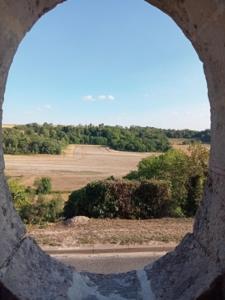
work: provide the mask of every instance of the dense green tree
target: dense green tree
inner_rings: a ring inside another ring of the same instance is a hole
[[[172,190],[172,198],[174,199],[174,203],[175,207],[183,205],[187,196],[187,192],[186,185],[188,168],[189,168],[188,162],[187,155],[181,151],[175,150],[171,150],[166,153],[157,157],[152,157],[144,159],[139,163],[138,169],[139,177],[147,179],[156,179],[167,180],[171,182]]]
[[[126,176],[127,179],[134,180],[153,179],[169,181],[171,185],[173,204],[172,215],[176,216],[176,215],[180,216],[184,215],[189,216],[193,216],[201,200],[204,186],[207,175],[208,163],[208,150],[203,146],[197,144],[190,147],[188,154],[178,150],[171,150],[166,153],[159,156],[152,156],[144,159],[139,163],[137,171],[133,171]]]
[[[39,178],[35,181],[34,186],[35,184],[37,194],[49,194],[51,192],[52,188],[51,178],[47,177],[42,177],[40,178]]]
[[[11,193],[13,202],[16,209],[19,210],[25,205],[29,203],[28,194],[27,196],[26,188],[21,184],[20,184],[18,180],[13,179],[9,179],[8,182],[9,189]]]

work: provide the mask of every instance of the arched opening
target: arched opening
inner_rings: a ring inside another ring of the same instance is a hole
[[[199,211],[193,234],[187,236],[176,250],[140,272],[132,272],[118,275],[104,276],[93,274],[80,274],[65,266],[52,260],[42,252],[32,240],[24,235],[24,230],[12,207],[3,172],[0,179],[2,189],[1,208],[1,218],[3,222],[0,275],[1,281],[19,297],[26,299],[54,299],[58,297],[72,299],[76,296],[81,299],[91,298],[98,299],[150,299],[158,298],[165,299],[182,299],[197,298],[202,292],[206,290],[218,275],[223,272],[224,266],[223,224],[224,212],[223,206],[224,164],[223,152],[224,122],[223,86],[224,64],[222,53],[224,42],[223,27],[224,7],[223,3],[200,2],[196,3],[183,1],[182,2],[174,1],[160,3],[154,0],[148,1],[157,6],[173,17],[191,41],[203,61],[209,88],[209,96],[212,106],[212,148],[210,162],[210,173],[204,197],[204,202]],[[1,21],[6,29],[0,37],[7,52],[3,52],[0,88],[2,100],[8,70],[14,53],[20,41],[33,24],[41,15],[61,1],[54,0],[43,3],[37,1],[33,3],[24,1],[22,4],[26,10],[18,10],[17,4],[13,7],[2,2],[2,8],[3,17]],[[20,28],[11,22],[13,15],[19,23]],[[214,51],[215,41],[218,46],[219,51]],[[13,285],[12,278],[17,280],[17,286]],[[28,260],[32,258],[32,266]],[[4,170],[2,158],[1,163]],[[205,9],[201,9],[203,4]]]
[[[102,123],[118,125],[138,125],[163,128],[184,128],[203,129],[207,121],[204,114],[198,119],[199,113],[207,102],[206,88],[201,64],[191,45],[178,28],[166,15],[145,3],[134,2],[130,7],[129,13],[125,14],[129,2],[121,4],[120,15],[117,14],[118,6],[114,3],[98,1],[92,4],[83,2],[79,4],[71,1],[58,8],[39,22],[20,47],[10,73],[5,98],[5,123],[24,123],[45,122],[77,124],[82,123]],[[91,178],[90,174],[85,182],[97,180],[101,162],[97,160],[97,164],[91,171],[90,167],[81,170],[77,169],[72,177],[74,166],[69,158],[70,169],[65,171],[55,156],[50,164],[47,160],[44,168],[43,157],[29,157],[13,158],[6,156],[6,174],[10,176],[22,176],[22,183],[31,186],[37,178],[47,176],[52,179],[54,191],[61,192],[67,191],[71,192],[78,186],[72,186],[85,177],[84,173],[95,173]],[[114,233],[109,242],[114,244],[117,239],[119,246],[137,246],[147,240],[150,247],[154,243],[159,243],[162,249],[171,249],[192,226],[190,222],[181,224],[184,228],[180,235],[172,234],[172,238],[154,231],[150,234],[145,230],[142,239],[137,238],[137,233],[130,236],[118,236]],[[46,236],[41,223],[41,230],[33,229],[32,235],[37,234],[38,240],[44,248],[63,247],[77,247],[79,242],[86,246],[84,237],[76,243],[67,241],[69,232],[62,233],[57,227],[59,237],[55,239],[55,232],[46,228]],[[113,168],[102,175],[103,178],[111,175],[117,176]],[[89,235],[86,239],[86,244],[97,244]],[[114,161],[115,169],[121,167],[122,161]],[[17,113],[12,119],[8,119],[13,110]],[[197,108],[193,113],[192,104]],[[169,240],[170,244],[161,242]],[[151,241],[154,235],[157,240]],[[101,99],[101,95],[105,95],[105,99]],[[130,269],[135,268],[131,263]],[[147,223],[148,228],[153,225]],[[15,108],[9,111],[10,106]],[[62,234],[65,238],[62,242]]]

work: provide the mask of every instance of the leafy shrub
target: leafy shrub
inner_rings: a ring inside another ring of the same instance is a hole
[[[167,216],[170,216],[170,209],[172,204],[171,197],[171,191],[170,184],[166,181],[154,180],[149,181],[143,181],[138,187],[135,191],[134,195],[135,201],[135,206],[137,210],[137,214],[139,219],[145,219],[150,217],[159,218]]]
[[[167,182],[155,180],[142,182],[123,180],[107,180],[90,183],[85,187],[77,191],[74,191],[70,196],[64,207],[64,217],[69,218],[79,215],[83,215],[96,218],[126,218],[130,219],[135,218],[147,218],[169,216],[169,209],[171,202],[171,195],[170,186]]]
[[[187,192],[186,185],[188,169],[188,156],[181,151],[175,150],[169,150],[168,152],[159,156],[152,156],[144,159],[140,162],[138,166],[138,171],[135,173],[133,172],[127,175],[126,178],[131,179],[135,178],[135,180],[152,179],[165,180],[171,183],[172,196],[174,209],[179,206],[183,205],[187,196]]]
[[[29,203],[29,199],[28,194],[26,191],[26,188],[17,180],[13,179],[9,179],[8,182],[9,189],[11,193],[12,198],[15,208],[19,211],[25,205]]]
[[[36,190],[37,194],[46,194],[50,193],[52,189],[51,178],[47,177],[43,177],[38,179],[37,179],[34,184],[36,186]]]
[[[55,222],[61,217],[63,208],[63,203],[64,203],[62,199],[59,195],[55,196],[50,200],[46,199],[44,195],[39,195],[38,200],[34,203],[29,203],[26,205],[24,205],[20,211],[20,215],[23,221],[28,224],[41,224],[47,222]]]
[[[21,218],[25,223],[36,224],[40,224],[46,222],[54,222],[58,220],[62,215],[64,202],[60,194],[53,195],[50,199],[46,196],[42,194],[36,195],[36,191],[29,187],[27,188],[21,184],[18,180],[13,179],[9,179],[8,184],[12,197],[13,202],[15,207]]]
[[[193,216],[195,213],[198,207],[202,197],[204,185],[207,177],[208,161],[209,152],[205,147],[199,144],[193,144],[189,149],[189,153],[185,153],[179,150],[171,150],[159,156],[152,156],[144,159],[139,163],[137,171],[130,172],[125,178],[131,180],[140,180],[151,179],[164,180],[170,183],[172,196],[171,213],[172,216]]]

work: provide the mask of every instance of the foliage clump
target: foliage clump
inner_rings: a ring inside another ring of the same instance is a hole
[[[34,184],[36,188],[36,193],[39,194],[49,194],[51,192],[52,188],[51,179],[48,177],[42,177],[37,179],[36,179]]]
[[[48,195],[51,191],[51,179],[44,177],[35,181],[39,183],[36,190],[29,187],[27,188],[20,183],[19,180],[10,178],[8,181],[8,185],[12,196],[12,200],[16,209],[23,221],[27,224],[41,224],[47,222],[55,222],[61,217],[63,209],[64,202],[60,194],[56,194]]]
[[[104,180],[91,183],[85,187],[77,191],[75,191],[69,196],[69,200],[65,203],[64,212],[64,218],[70,218],[79,215],[83,215],[96,218],[110,218],[143,219],[157,217],[163,217],[168,215],[171,202],[171,191],[168,182],[160,180],[146,180],[142,182],[123,180]]]
[[[42,224],[48,222],[55,222],[61,217],[63,208],[63,201],[60,195],[55,195],[49,199],[48,199],[44,196],[39,196],[36,202],[27,204],[28,205],[24,205],[20,211],[20,215],[23,221],[27,224]]]
[[[204,186],[207,177],[208,163],[208,158],[209,154],[207,149],[203,146],[199,144],[195,144],[189,147],[189,153],[185,153],[179,150],[170,150],[166,153],[159,156],[154,156],[143,159],[138,166],[138,170],[130,172],[126,177],[126,179],[133,180],[141,180],[148,179],[165,180],[170,182],[173,202],[172,216],[192,216],[195,214],[201,200]]]

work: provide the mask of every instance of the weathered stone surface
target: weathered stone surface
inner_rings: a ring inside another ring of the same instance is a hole
[[[145,269],[148,275],[149,280],[151,280],[151,285],[157,299],[193,299],[202,293],[203,289],[207,289],[212,280],[220,274],[218,269],[214,263],[206,254],[205,251],[198,242],[194,238],[193,234],[188,234],[184,239],[181,245],[179,245],[175,251],[168,254],[155,262],[151,268],[147,267]]]
[[[69,288],[71,287],[73,279],[73,269],[64,265],[56,260],[52,259],[41,250],[31,238],[25,238],[5,269],[2,275],[2,282],[22,300],[41,299],[47,299],[51,300],[56,299],[67,299],[66,295]]]
[[[20,300],[15,296],[1,283],[0,284],[0,300]]]
[[[0,281],[22,300],[78,299],[164,299],[168,300],[187,299],[217,299],[214,297],[224,297],[225,251],[225,148],[225,0],[146,0],[173,18],[193,45],[203,64],[208,86],[208,93],[211,106],[212,138],[209,172],[209,176],[202,204],[197,215],[193,233],[185,237],[177,249],[141,271],[118,275],[96,275],[84,273],[80,274],[68,267],[52,259],[44,253],[40,249],[30,238],[25,237],[24,227],[13,209],[10,196],[3,176],[4,163],[2,153],[2,143],[0,143],[0,184],[1,193],[0,198],[0,234],[1,238],[0,257]],[[2,105],[8,72],[14,55],[19,44],[26,33],[43,14],[64,0],[0,0],[0,103]]]
[[[147,297],[151,292],[149,282],[145,271],[135,271],[123,274],[106,275],[83,273],[77,273],[74,269],[59,262],[51,258],[43,252],[31,238],[25,238],[21,243],[19,247],[2,273],[2,280],[7,287],[20,299],[26,300],[35,299],[33,300],[44,299],[53,300],[74,299],[78,300],[85,299],[122,299],[138,300],[147,299],[145,295],[147,289]]]
[[[0,192],[1,190],[0,199],[0,235],[1,239],[0,248],[0,279],[1,277],[1,271],[8,262],[8,258],[13,255],[14,252],[17,248],[23,238],[25,234],[25,229],[20,219],[13,209],[10,193],[9,193],[3,173],[0,173]]]
[[[225,299],[225,277],[224,275],[220,275],[213,281],[208,289],[201,295],[196,299],[198,300],[218,300]]]
[[[146,278],[147,288],[147,299],[144,293],[144,290],[139,279],[139,273],[134,271],[125,274],[105,275],[98,274],[78,273],[74,273],[74,277],[73,284],[69,291],[69,299],[74,299],[95,300],[99,299],[104,300],[126,300],[124,299],[136,300],[151,299],[150,296],[151,291],[144,271],[139,271],[143,273]]]

